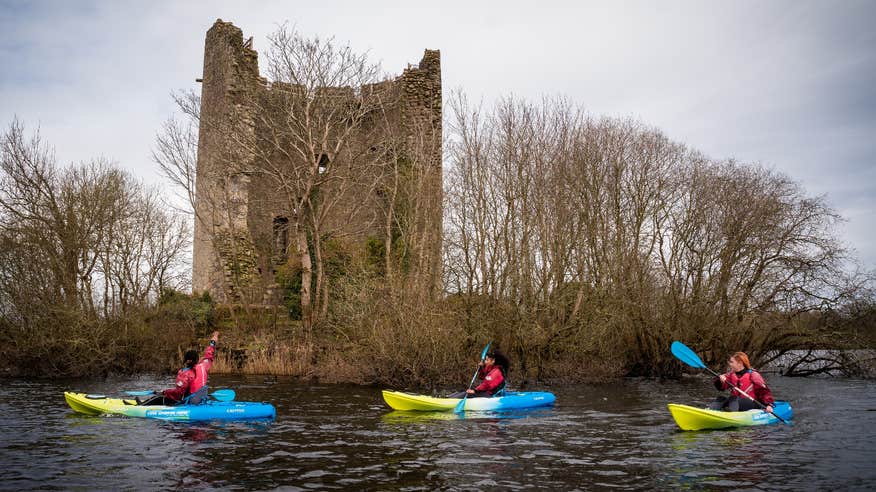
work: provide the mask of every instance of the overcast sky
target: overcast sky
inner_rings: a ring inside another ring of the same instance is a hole
[[[219,18],[235,23],[263,56],[267,35],[286,20],[306,35],[333,36],[370,55],[389,74],[399,74],[406,64],[419,62],[425,48],[441,50],[444,91],[460,87],[473,99],[489,102],[508,94],[535,100],[544,95],[565,95],[596,115],[629,116],[662,130],[671,138],[716,158],[734,158],[775,168],[803,184],[810,195],[823,195],[847,220],[840,232],[868,270],[876,267],[876,1],[768,1],[432,2],[421,8],[416,1],[286,2],[115,1],[91,2],[0,0],[0,125],[5,130],[16,115],[30,129],[38,128],[65,164],[105,156],[150,183],[161,182],[157,166],[149,157],[160,124],[174,113],[171,91],[200,88],[205,31]]]

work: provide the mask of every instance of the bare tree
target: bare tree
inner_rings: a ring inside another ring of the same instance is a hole
[[[253,164],[255,174],[271,183],[289,220],[288,225],[301,269],[301,293],[302,321],[308,330],[314,320],[314,300],[318,308],[315,313],[324,313],[328,300],[323,257],[323,239],[332,235],[332,225],[325,221],[342,197],[349,197],[349,190],[356,188],[371,192],[379,175],[363,156],[374,140],[361,123],[384,105],[389,94],[378,85],[379,66],[368,63],[366,55],[356,53],[348,46],[337,45],[333,39],[306,38],[286,26],[282,26],[269,37],[268,73],[272,80],[270,93],[253,100],[256,129],[251,142],[242,142],[255,157]],[[346,202],[348,218],[355,217],[361,204]],[[316,274],[316,292],[311,292],[314,269]]]
[[[197,129],[200,117],[200,97],[190,91],[186,92],[174,93],[172,96],[183,117],[182,121],[172,118],[165,121],[156,137],[156,145],[152,152],[152,160],[159,164],[161,171],[177,192],[182,193],[180,207],[185,213],[195,214],[197,165],[198,137]]]
[[[124,178],[120,172],[99,161],[79,167],[58,169],[53,152],[42,143],[38,135],[27,141],[20,123],[15,121],[3,136],[0,187],[0,206],[4,212],[3,230],[7,233],[15,234],[32,246],[40,249],[51,266],[64,304],[72,309],[94,310],[90,281],[97,262],[97,253],[113,232],[112,227],[121,215]]]
[[[222,298],[230,300],[247,299],[242,305],[248,309],[254,297],[260,295],[260,288],[252,289],[252,252],[254,246],[249,235],[241,232],[241,205],[248,183],[250,170],[241,162],[246,162],[240,149],[230,144],[216,150],[218,160],[223,165],[198,169],[198,148],[203,136],[198,133],[199,126],[210,129],[223,141],[236,142],[240,140],[241,127],[247,126],[238,120],[240,115],[236,113],[225,117],[201,120],[201,98],[191,90],[171,94],[182,119],[170,118],[164,122],[156,137],[156,144],[152,152],[152,158],[160,167],[164,176],[178,193],[183,201],[175,206],[180,212],[193,215],[195,230],[202,229],[205,240],[209,242],[214,251],[226,251],[225,255],[215,255],[211,269],[226,272],[225,281],[220,284]],[[237,311],[231,310],[232,317],[239,322]]]
[[[832,229],[839,216],[820,198],[807,197],[800,186],[785,176],[753,165],[712,161],[666,138],[658,131],[629,120],[594,119],[562,99],[546,100],[538,105],[512,99],[501,100],[491,112],[471,107],[460,95],[454,101],[448,184],[446,251],[448,289],[473,297],[484,296],[516,306],[507,323],[519,356],[538,365],[567,346],[587,350],[605,342],[625,348],[627,370],[638,373],[670,373],[675,363],[667,355],[666,340],[680,334],[705,338],[715,349],[747,349],[756,354],[775,344],[791,330],[790,318],[825,304],[836,305],[852,293],[841,270],[847,255]]]
[[[17,119],[0,138],[0,242],[3,246],[0,271],[0,326],[4,327],[3,339],[15,348],[10,352],[24,358],[22,364],[58,365],[57,369],[68,372],[75,366],[94,366],[98,351],[119,338],[107,332],[115,321],[126,320],[131,311],[148,308],[157,298],[162,288],[176,288],[182,271],[181,260],[189,234],[176,215],[166,213],[154,191],[148,192],[130,176],[103,160],[76,165],[59,166],[52,149],[42,142],[38,132],[29,138]]]
[[[153,190],[147,190],[135,183],[129,183],[126,202],[121,204],[124,212],[111,240],[101,250],[98,270],[103,276],[105,289],[103,294],[105,315],[115,314],[118,309],[122,315],[132,307],[141,307],[146,305],[165,289],[180,287],[185,279],[182,258],[190,243],[190,233],[187,220],[181,215],[166,213],[160,196]]]

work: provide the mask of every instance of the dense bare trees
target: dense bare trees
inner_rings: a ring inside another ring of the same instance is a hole
[[[43,364],[71,363],[60,352],[70,354],[80,349],[80,358],[96,357],[93,352],[108,339],[105,331],[113,320],[124,319],[131,310],[141,309],[154,302],[162,289],[184,286],[184,271],[180,268],[188,238],[186,223],[161,207],[156,192],[147,190],[122,171],[100,159],[79,165],[59,166],[52,150],[35,134],[29,137],[20,123],[15,120],[0,137],[0,253],[0,313],[5,350],[17,356],[31,357]]]
[[[730,161],[714,161],[671,141],[657,131],[632,121],[591,117],[566,100],[554,99],[535,104],[508,98],[487,113],[458,96],[455,100],[447,182],[446,245],[448,287],[473,299],[488,298],[514,306],[505,322],[507,339],[524,361],[536,364],[563,352],[571,361],[600,347],[609,347],[631,373],[670,373],[673,367],[665,346],[674,337],[703,341],[713,348],[762,352],[790,330],[788,317],[826,302],[836,302],[851,292],[843,285],[844,250],[831,227],[839,218],[820,197],[808,197],[797,183],[774,171]]]

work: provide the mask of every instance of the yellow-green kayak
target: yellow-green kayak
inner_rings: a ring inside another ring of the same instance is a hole
[[[668,404],[669,410],[679,427],[683,430],[717,429],[733,427],[763,425],[780,422],[775,416],[762,410],[754,410],[735,412],[713,410],[678,404]],[[772,412],[787,421],[792,418],[793,412],[789,403],[785,401],[776,401]]]

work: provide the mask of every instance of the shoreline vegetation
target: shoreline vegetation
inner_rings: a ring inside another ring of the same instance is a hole
[[[333,383],[378,384],[394,388],[445,387],[467,380],[479,350],[490,339],[512,359],[511,379],[519,388],[536,381],[584,382],[629,376],[679,378],[685,370],[668,349],[674,339],[690,344],[710,367],[722,367],[729,353],[745,350],[758,368],[800,349],[824,360],[823,351],[876,348],[876,298],[873,272],[863,271],[836,232],[841,218],[824,197],[811,197],[793,178],[758,164],[710,158],[637,121],[593,116],[561,96],[533,102],[507,97],[490,106],[470,104],[460,90],[450,96],[443,109],[443,142],[421,142],[427,149],[441,148],[442,196],[421,197],[430,175],[420,172],[433,155],[410,142],[337,140],[333,127],[352,132],[362,123],[361,106],[326,94],[317,80],[309,90],[290,91],[288,97],[307,97],[305,107],[340,118],[321,130],[304,132],[330,139],[300,153],[277,147],[267,154],[300,155],[314,162],[294,168],[305,178],[306,192],[292,192],[281,231],[291,234],[270,265],[255,266],[249,242],[236,249],[236,235],[220,229],[211,240],[230,244],[226,292],[216,294],[237,304],[218,304],[201,292],[190,296],[192,228],[194,223],[200,99],[194,92],[175,97],[184,121],[169,120],[159,132],[153,158],[188,203],[182,212],[157,188],[150,188],[105,159],[62,166],[53,148],[15,119],[0,135],[0,374],[60,378],[177,370],[184,350],[204,344],[210,331],[221,330],[221,350],[213,372],[287,375]],[[339,156],[371,155],[395,173],[371,184],[387,202],[374,236],[344,241],[324,218],[338,166],[324,166],[318,149],[334,148]],[[273,38],[270,60],[302,60],[311,66],[271,65],[292,71],[275,80],[307,80],[299,75],[349,69],[349,64],[324,65],[314,49],[349,60],[349,48],[304,38],[283,26]],[[858,376],[872,374],[861,361],[840,360],[835,375]],[[254,166],[216,181],[236,183],[242,174],[269,175],[270,168]],[[420,200],[441,200],[443,217],[431,216]],[[276,172],[278,194],[290,190],[286,174]],[[377,74],[357,54],[355,67]],[[262,306],[268,292],[276,294],[276,306]],[[237,207],[230,197],[216,209]],[[331,80],[354,80],[339,72]],[[305,49],[301,57],[283,50]],[[421,135],[442,135],[437,127]],[[441,243],[428,242],[440,230]]]
[[[422,324],[401,319],[382,325],[372,317],[359,327],[348,325],[345,330],[327,328],[307,344],[300,322],[292,321],[283,307],[265,306],[234,307],[214,304],[207,295],[190,295],[166,290],[154,308],[139,313],[140,318],[98,326],[56,326],[49,336],[3,341],[1,374],[5,377],[88,377],[143,373],[172,374],[178,369],[183,352],[191,348],[202,350],[211,331],[221,329],[222,339],[211,374],[249,374],[283,376],[323,383],[378,385],[396,388],[433,389],[453,387],[466,379],[480,345],[490,338],[512,357],[511,380],[516,389],[525,389],[533,383],[563,384],[602,383],[631,375],[676,379],[687,371],[681,364],[661,374],[632,374],[618,346],[594,337],[589,345],[579,343],[547,359],[537,349],[538,337],[516,341],[508,334],[482,329],[489,324],[469,318],[471,311],[449,311],[428,321],[432,327],[440,323],[441,329],[424,330]],[[858,344],[825,343],[824,348],[846,347],[850,350],[786,350],[760,354],[758,365],[787,376],[820,375],[876,378],[876,366],[872,349],[859,353],[852,348],[866,345],[863,332],[847,322],[847,332],[830,332],[847,340],[859,340]],[[712,367],[720,367],[721,354],[706,350],[704,357]],[[403,307],[395,299],[392,305],[397,316],[410,316],[412,306]],[[478,310],[483,318],[491,316],[483,309]],[[825,320],[811,320],[815,328]],[[622,337],[614,343],[625,343]]]

